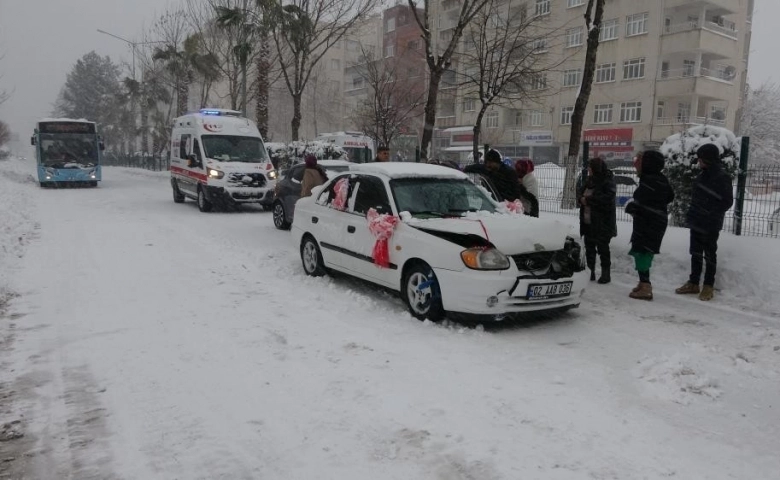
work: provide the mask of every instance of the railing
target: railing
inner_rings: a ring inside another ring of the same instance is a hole
[[[698,21],[691,21],[677,24],[667,25],[664,28],[664,34],[672,34],[702,29],[721,34],[735,40],[738,40],[736,26],[732,21],[723,24],[728,26],[722,26],[716,23],[708,21],[704,22],[704,24],[700,26]]]
[[[657,125],[678,125],[682,124],[689,125],[706,125],[725,126],[725,120],[708,117],[704,117],[685,115],[680,115],[673,117],[667,117],[657,118],[654,123]]]
[[[164,171],[169,170],[170,165],[170,161],[167,156],[157,155],[135,155],[107,153],[103,155],[102,162],[103,166],[119,166],[124,167],[139,168],[156,171]]]
[[[669,80],[685,78],[700,77],[705,77],[715,79],[733,85],[734,75],[728,75],[725,71],[717,69],[701,68],[697,68],[695,65],[678,69],[661,70],[658,75],[658,80]]]

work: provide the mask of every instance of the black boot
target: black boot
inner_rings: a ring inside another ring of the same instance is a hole
[[[602,262],[601,267],[601,275],[598,280],[598,284],[607,284],[611,282],[610,267],[611,267],[610,263],[606,262]]]
[[[596,275],[594,270],[591,270],[590,277],[590,281],[596,281]]]

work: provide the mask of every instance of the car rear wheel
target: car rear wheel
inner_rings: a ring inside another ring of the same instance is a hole
[[[283,206],[282,202],[277,200],[273,206],[273,218],[274,226],[278,229],[282,230],[286,230],[290,228],[290,223],[286,221],[286,213]]]
[[[172,183],[173,197],[173,201],[176,203],[183,203],[185,200],[185,196],[181,192],[176,181],[174,180],[170,183]]]
[[[440,289],[436,276],[431,267],[423,262],[419,262],[409,267],[402,280],[401,291],[402,298],[407,305],[411,314],[419,320],[440,321],[444,316],[444,311],[442,305]]]
[[[321,252],[316,240],[312,236],[308,235],[303,238],[301,245],[301,257],[304,270],[307,275],[312,276],[323,276],[326,272]]]
[[[203,187],[199,186],[198,189],[197,201],[198,207],[201,212],[209,212],[213,209],[213,204],[207,200]]]

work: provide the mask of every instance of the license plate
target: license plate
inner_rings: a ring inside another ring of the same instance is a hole
[[[529,285],[526,298],[529,300],[544,300],[567,296],[571,294],[572,286],[573,282],[570,281],[566,282],[545,284],[533,284]]]

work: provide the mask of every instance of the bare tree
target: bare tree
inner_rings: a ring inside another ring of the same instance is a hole
[[[465,46],[463,53],[459,54],[460,81],[465,97],[480,101],[473,131],[473,158],[478,158],[482,121],[488,109],[494,105],[512,105],[522,102],[538,100],[542,95],[541,90],[535,88],[539,76],[559,65],[563,60],[551,65],[540,52],[543,48],[548,48],[554,32],[544,26],[542,22],[548,17],[528,15],[526,4],[517,5],[501,0],[490,0],[487,6],[476,15],[464,34]]]
[[[1,147],[10,141],[11,137],[11,133],[10,128],[5,122],[0,121],[0,147]]]
[[[425,56],[429,71],[427,90],[427,97],[424,109],[424,124],[421,142],[421,157],[427,158],[428,149],[433,137],[433,130],[435,126],[438,92],[442,77],[451,65],[452,57],[463,33],[464,29],[475,16],[482,11],[490,0],[448,0],[448,3],[455,2],[461,4],[457,18],[451,21],[452,33],[443,49],[440,48],[439,39],[433,38],[432,25],[436,23],[438,19],[433,17],[432,5],[438,4],[438,0],[421,0],[423,5],[422,13],[418,11],[417,0],[407,0],[415,20],[421,28],[423,40],[425,44]]]
[[[280,61],[282,76],[293,101],[293,116],[291,122],[291,140],[298,140],[301,123],[301,100],[314,68],[332,46],[342,39],[352,27],[374,9],[378,0],[293,0],[282,5],[274,0],[256,0],[264,6],[266,14],[270,15],[272,20],[269,24],[271,33]]]
[[[780,133],[778,122],[780,118],[780,86],[769,81],[754,90],[749,91],[746,102],[743,106],[739,123],[741,131],[741,135],[750,137],[750,157],[751,163],[763,164],[780,162]]]
[[[420,87],[420,83],[408,78],[402,70],[408,64],[406,57],[414,55],[413,51],[405,50],[396,56],[377,60],[373,52],[361,47],[364,62],[354,67],[366,83],[369,91],[368,97],[353,115],[353,119],[360,129],[376,140],[378,144],[389,146],[400,134],[410,130],[410,123],[420,115],[425,97],[425,89]]]
[[[566,160],[566,172],[561,207],[570,209],[576,207],[576,190],[577,160],[580,147],[584,117],[588,103],[594,79],[601,27],[604,11],[605,0],[589,0],[584,16],[587,33],[587,45],[582,82],[575,104],[571,120],[571,129],[568,154]],[[595,5],[595,15],[592,13]]]
[[[1,105],[9,99],[11,95],[7,90],[0,90],[0,105]],[[5,55],[1,55],[3,56],[0,56],[0,61],[2,61]],[[2,80],[3,76],[3,75],[0,74],[0,80]]]

